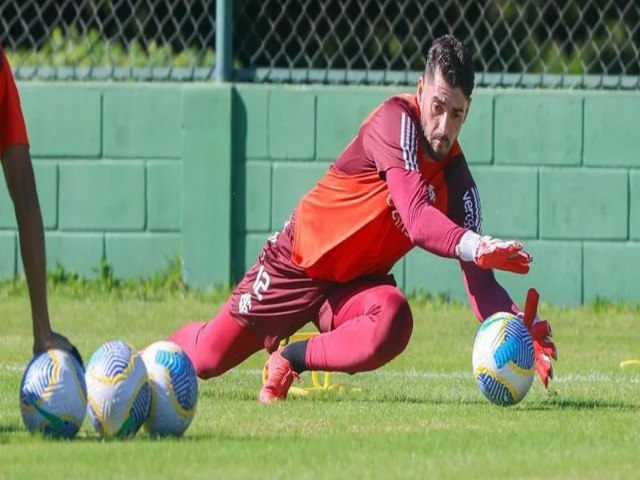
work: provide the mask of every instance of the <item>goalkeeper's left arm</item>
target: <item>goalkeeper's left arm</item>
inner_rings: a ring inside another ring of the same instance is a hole
[[[482,236],[468,228],[457,224],[428,201],[428,187],[420,171],[405,170],[400,168],[391,168],[386,171],[386,182],[392,200],[413,244],[439,256],[454,258],[459,258],[463,261],[473,263],[484,269],[497,269],[519,273],[527,273],[531,258],[519,242],[502,240],[487,236]]]

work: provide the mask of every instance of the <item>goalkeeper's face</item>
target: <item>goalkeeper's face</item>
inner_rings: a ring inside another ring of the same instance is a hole
[[[417,94],[420,107],[421,123],[425,138],[429,155],[435,160],[440,160],[446,157],[458,136],[468,113],[470,105],[470,99],[466,97],[461,88],[452,88],[440,73],[436,72],[432,77],[421,76],[418,80]]]

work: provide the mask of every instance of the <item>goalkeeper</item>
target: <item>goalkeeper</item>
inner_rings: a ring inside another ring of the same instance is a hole
[[[171,339],[184,348],[202,379],[220,375],[264,347],[271,353],[266,365],[268,376],[258,396],[263,404],[285,399],[293,380],[305,369],[354,373],[377,369],[403,352],[412,334],[413,320],[409,304],[389,273],[393,265],[416,245],[432,254],[459,260],[472,309],[480,322],[497,311],[521,311],[495,278],[492,269],[527,274],[532,259],[520,243],[481,235],[481,210],[478,192],[457,138],[468,114],[475,80],[470,52],[454,37],[449,35],[436,39],[429,50],[424,74],[418,78],[416,95],[397,95],[384,102],[365,119],[357,134],[313,189],[303,196],[283,229],[268,239],[255,265],[248,271],[219,313],[209,322],[191,322],[174,333]],[[537,317],[530,327],[536,350],[536,367],[545,387],[552,374],[551,357],[557,357],[548,324]],[[292,343],[278,351],[279,342],[312,321],[321,333],[306,341]]]

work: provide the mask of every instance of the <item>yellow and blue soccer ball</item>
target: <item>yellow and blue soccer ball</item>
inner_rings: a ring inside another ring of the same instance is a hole
[[[74,356],[63,350],[52,349],[38,354],[29,362],[22,378],[20,390],[20,407],[23,421],[26,428],[32,432],[40,432],[48,436],[59,438],[71,438],[75,437],[85,417],[87,405],[87,392],[85,382],[83,366]]]
[[[175,343],[168,341],[158,341],[147,347],[141,355],[149,374],[151,389],[151,407],[149,416],[144,425],[145,430],[152,436],[180,436],[189,427],[196,410],[198,395],[198,384],[195,370],[187,354]]]
[[[126,342],[119,340],[113,340],[105,343],[96,350],[89,360],[86,371],[86,380],[88,396],[88,418],[95,429],[101,437],[131,437],[140,429],[149,414],[151,395],[148,373],[140,355],[133,351]]]
[[[525,326],[517,317],[510,313],[504,312],[498,312],[485,320],[479,328],[474,342],[472,362],[474,374],[479,390],[492,402],[498,405],[507,406],[516,404],[522,400],[528,392],[532,384],[534,376],[534,351],[532,338]]]

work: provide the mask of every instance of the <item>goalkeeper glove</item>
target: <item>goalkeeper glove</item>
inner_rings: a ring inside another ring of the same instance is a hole
[[[537,313],[537,305],[539,297],[538,292],[534,289],[530,289],[528,293],[524,312],[519,313],[518,316],[529,331],[533,340],[535,359],[535,366],[538,374],[545,388],[547,388],[549,379],[553,379],[553,367],[550,359],[557,360],[557,351],[552,338],[552,332],[549,323],[545,320],[541,320]]]
[[[472,261],[480,267],[484,269],[495,269],[507,271],[515,273],[524,274],[528,272],[532,257],[528,252],[524,251],[521,243],[514,241],[506,241],[488,236],[482,236],[472,231],[467,231],[462,237],[459,243],[456,247],[456,252],[459,258],[464,261]]]

